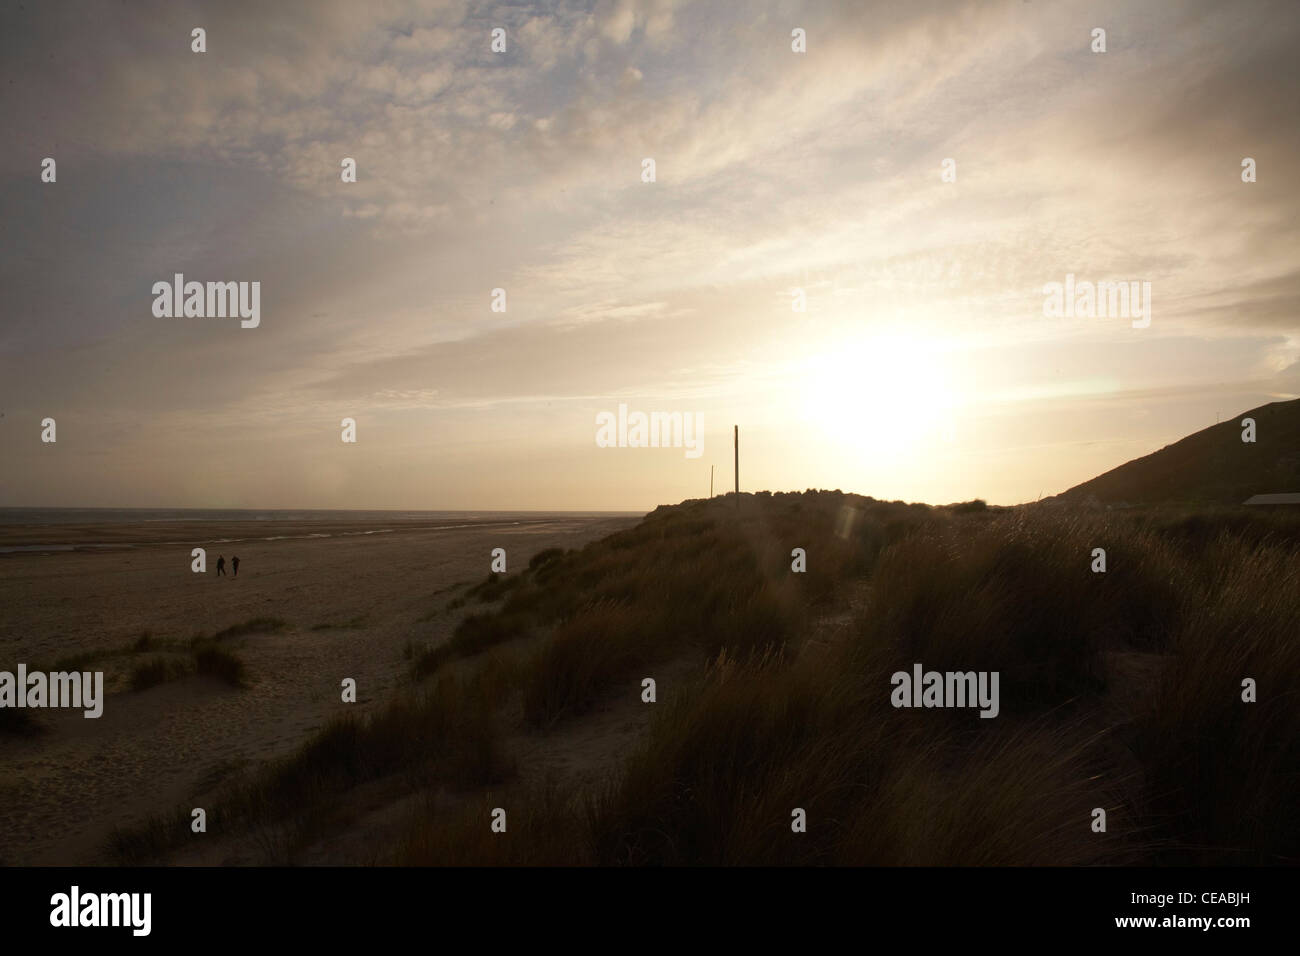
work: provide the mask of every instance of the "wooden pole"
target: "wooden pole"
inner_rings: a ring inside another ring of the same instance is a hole
[[[710,476],[710,493],[709,497],[712,498],[714,495],[714,465],[711,465]]]
[[[738,425],[735,425],[733,434],[734,448],[735,489],[738,501],[739,487],[739,468],[738,445]]]

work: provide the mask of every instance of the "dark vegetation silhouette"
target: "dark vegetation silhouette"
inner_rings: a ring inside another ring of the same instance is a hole
[[[1138,504],[1181,505],[1190,507],[1239,505],[1253,495],[1300,492],[1300,399],[1264,405],[1195,433],[1146,457],[1138,458],[1064,492],[1054,500],[1075,504],[1091,499],[1103,504]],[[1255,443],[1243,443],[1241,421],[1249,417],[1256,422]]]
[[[1083,511],[1037,505],[1005,510],[972,503],[940,507],[887,503],[839,491],[729,496],[659,508],[638,525],[576,551],[540,555],[519,575],[492,575],[465,595],[495,606],[466,615],[450,640],[413,660],[411,688],[369,716],[334,721],[295,756],[234,782],[209,813],[209,833],[231,835],[276,826],[285,863],[342,826],[338,806],[362,786],[379,780],[425,798],[425,808],[384,852],[386,862],[414,864],[1274,864],[1300,861],[1300,712],[1294,693],[1300,685],[1300,516],[1247,509]],[[521,774],[509,744],[521,736],[565,742],[592,715],[628,704],[654,715],[634,746],[617,756],[600,785]],[[1002,715],[987,721],[971,710],[905,710],[890,706],[890,674],[918,662],[938,670],[999,670]],[[113,836],[121,860],[156,860],[187,837],[184,807],[174,817]],[[510,807],[510,840],[491,833],[486,821],[495,806]],[[658,704],[640,704],[641,678],[660,677]],[[1258,680],[1259,702],[1242,703],[1241,680]],[[791,833],[791,810],[807,811],[808,833]],[[790,572],[794,547],[807,549],[807,573]],[[1107,549],[1108,571],[1091,572],[1092,548]],[[1095,807],[1107,810],[1107,833],[1090,829]]]

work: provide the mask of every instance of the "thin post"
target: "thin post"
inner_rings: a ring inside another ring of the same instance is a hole
[[[739,488],[739,465],[738,442],[738,425],[735,425],[733,434],[734,448],[735,489],[738,502]]]
[[[715,466],[711,464],[710,475],[710,500],[714,495],[714,470]]]

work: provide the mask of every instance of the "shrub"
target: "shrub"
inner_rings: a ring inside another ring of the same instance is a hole
[[[215,677],[235,687],[242,687],[245,682],[245,664],[239,656],[224,648],[216,646],[205,646],[194,651],[194,662],[197,673]]]

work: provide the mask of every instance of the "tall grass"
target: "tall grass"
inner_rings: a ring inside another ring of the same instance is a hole
[[[532,862],[667,863],[1033,864],[1295,862],[1300,856],[1292,807],[1300,803],[1300,647],[1294,627],[1300,619],[1300,538],[1289,515],[1072,513],[1064,510],[908,507],[824,493],[746,498],[740,506],[687,504],[565,561],[546,595],[520,596],[561,615],[566,587],[607,598],[562,621],[525,672],[525,716],[540,727],[588,707],[601,688],[692,643],[718,655],[697,688],[667,709],[606,791],[582,795],[563,827],[581,826],[587,855],[537,853]],[[918,662],[938,670],[998,670],[1003,716],[983,721],[970,711],[893,709],[889,676]],[[828,650],[800,646],[814,610],[842,605],[853,581],[867,588],[847,635]],[[1113,697],[1114,656],[1136,654],[1167,662],[1135,697]],[[1253,674],[1262,686],[1259,704],[1243,703],[1240,681]],[[789,550],[807,549],[808,574],[788,575]],[[808,813],[808,833],[790,829],[795,807]],[[1107,571],[1092,571],[1094,548],[1106,549]],[[1091,828],[1096,807],[1108,811],[1104,834]],[[450,838],[422,832],[424,843]]]
[[[925,506],[813,491],[801,494],[736,496],[657,509],[640,524],[576,551],[550,553],[513,578],[500,607],[466,617],[450,641],[427,652],[414,665],[427,697],[393,704],[368,721],[333,725],[293,760],[258,777],[223,806],[228,826],[288,818],[317,821],[298,833],[316,832],[338,795],[366,780],[402,773],[432,795],[394,851],[405,863],[1041,865],[1300,862],[1300,640],[1300,524],[1285,515],[1075,511],[1049,507]],[[643,676],[694,661],[702,662],[595,789],[513,776],[504,734],[562,735],[605,700],[625,699]],[[974,709],[894,709],[890,676],[918,663],[928,670],[999,672],[1000,716],[982,720]],[[488,816],[495,805],[508,809],[511,836],[491,833]],[[504,667],[494,649],[508,642],[519,666]],[[1258,703],[1241,700],[1246,677],[1258,681]],[[795,547],[806,550],[807,572],[790,570]],[[1106,551],[1106,572],[1092,571],[1096,548]],[[795,810],[806,813],[806,833],[791,828]],[[1106,831],[1093,829],[1096,809],[1106,810]]]
[[[243,687],[246,683],[246,668],[242,658],[223,647],[211,645],[197,648],[193,654],[196,673],[215,677],[234,687]]]
[[[510,769],[488,701],[500,693],[498,669],[484,668],[470,678],[446,676],[427,692],[414,697],[401,697],[365,717],[342,716],[332,721],[294,754],[255,771],[226,786],[212,801],[207,831],[214,836],[280,828],[289,834],[284,850],[289,854],[321,832],[334,816],[339,799],[358,785],[400,773],[413,786],[478,786],[504,780]],[[108,849],[119,862],[148,863],[189,840],[189,810],[182,809],[112,833]]]
[[[1300,827],[1295,810],[1300,804],[1300,570],[1296,552],[1267,545],[1252,547],[1221,537],[1215,552],[1222,564],[1217,587],[1171,638],[1171,658],[1136,726],[1135,747],[1150,775],[1154,809],[1162,818],[1165,831],[1178,839],[1177,861],[1189,863],[1300,863]],[[1243,682],[1249,678],[1257,683],[1257,703],[1243,703]]]
[[[134,666],[129,677],[129,686],[132,691],[143,691],[184,675],[185,669],[179,662],[171,658],[160,656],[155,656]]]
[[[1123,781],[1111,792],[1092,783],[1094,741],[1076,728],[1044,722],[958,729],[889,708],[882,692],[866,692],[856,680],[842,680],[833,657],[787,665],[778,657],[755,657],[746,662],[719,661],[696,692],[658,721],[647,745],[628,761],[623,777],[590,805],[597,862],[612,864],[844,864],[913,865],[1087,864],[1121,859],[1135,837],[1091,834],[1086,813],[1093,805],[1115,806]],[[796,832],[792,825],[798,809],[806,815],[807,832]],[[888,686],[883,668],[876,686]]]

